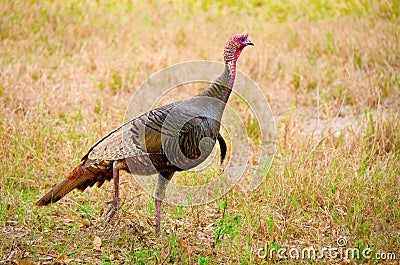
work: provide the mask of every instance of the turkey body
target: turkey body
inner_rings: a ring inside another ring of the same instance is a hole
[[[83,168],[92,167],[101,168],[111,174],[113,160],[120,160],[120,169],[139,175],[150,175],[158,173],[183,171],[196,167],[204,161],[211,153],[218,138],[222,149],[221,157],[224,158],[226,150],[225,142],[219,132],[222,112],[214,107],[203,97],[195,97],[187,100],[166,105],[150,111],[126,123],[106,136],[95,144],[82,159]],[[97,178],[87,182],[88,186],[92,186],[97,182],[102,184],[104,178]],[[221,102],[219,108],[226,103]]]

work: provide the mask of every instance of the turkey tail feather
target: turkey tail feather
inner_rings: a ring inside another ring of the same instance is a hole
[[[105,180],[112,180],[112,170],[107,170],[109,169],[103,167],[99,167],[99,168],[91,166],[84,168],[82,163],[72,171],[66,179],[58,184],[38,201],[34,206],[45,206],[49,204],[54,203],[58,201],[71,191],[76,188],[81,191],[83,191],[89,186],[93,186],[97,181],[97,186],[99,187],[103,184]]]

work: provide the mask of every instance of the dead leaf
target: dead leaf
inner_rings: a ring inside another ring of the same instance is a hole
[[[146,220],[149,225],[154,226],[155,226],[155,222],[152,218],[148,217],[147,216]]]
[[[32,265],[35,264],[30,261],[31,260],[26,259],[23,259],[18,261],[18,265]]]
[[[89,220],[85,218],[83,218],[82,221],[83,226],[87,228],[90,227],[91,224]]]
[[[97,236],[95,236],[93,240],[93,244],[94,248],[100,249],[100,248],[102,244],[101,238]]]
[[[187,251],[187,245],[185,241],[184,240],[180,240],[179,243],[180,250],[181,249],[185,251]]]

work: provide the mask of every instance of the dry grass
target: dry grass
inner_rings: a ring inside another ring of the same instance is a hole
[[[257,249],[266,244],[291,248],[334,246],[339,235],[347,238],[349,247],[371,247],[374,252],[395,252],[400,259],[400,124],[399,117],[400,95],[400,44],[399,1],[285,1],[271,0],[236,4],[232,1],[225,4],[199,3],[193,1],[144,3],[88,1],[4,1],[0,3],[0,156],[0,229],[0,264],[12,263],[31,264],[35,263],[134,264],[168,263],[185,264],[257,264],[278,262],[257,257]],[[171,64],[200,59],[221,61],[221,50],[227,38],[235,32],[248,32],[257,46],[242,53],[238,66],[258,83],[268,99],[275,116],[278,142],[274,163],[261,186],[252,193],[238,185],[224,197],[207,205],[192,207],[164,206],[164,239],[154,240],[153,228],[148,220],[152,218],[152,199],[126,174],[122,188],[124,202],[120,216],[109,227],[103,227],[104,221],[101,215],[106,207],[103,202],[111,198],[109,182],[101,189],[93,188],[84,193],[74,192],[55,205],[44,209],[32,209],[34,202],[48,189],[63,178],[93,143],[108,131],[122,122],[125,110],[134,91],[149,75]],[[102,245],[97,247],[92,243],[95,236],[102,238]],[[351,261],[324,259],[325,263],[347,263]],[[381,261],[361,259],[357,262],[374,263]],[[287,260],[282,263],[295,263],[299,261]],[[322,261],[304,261],[317,264]]]

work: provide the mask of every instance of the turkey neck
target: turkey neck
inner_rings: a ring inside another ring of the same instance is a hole
[[[212,83],[210,87],[209,87],[199,94],[199,96],[203,96],[212,97],[222,101],[226,103],[231,93],[235,78],[236,72],[236,61],[237,57],[235,59],[231,61],[227,61],[225,64],[225,69],[223,73]]]

